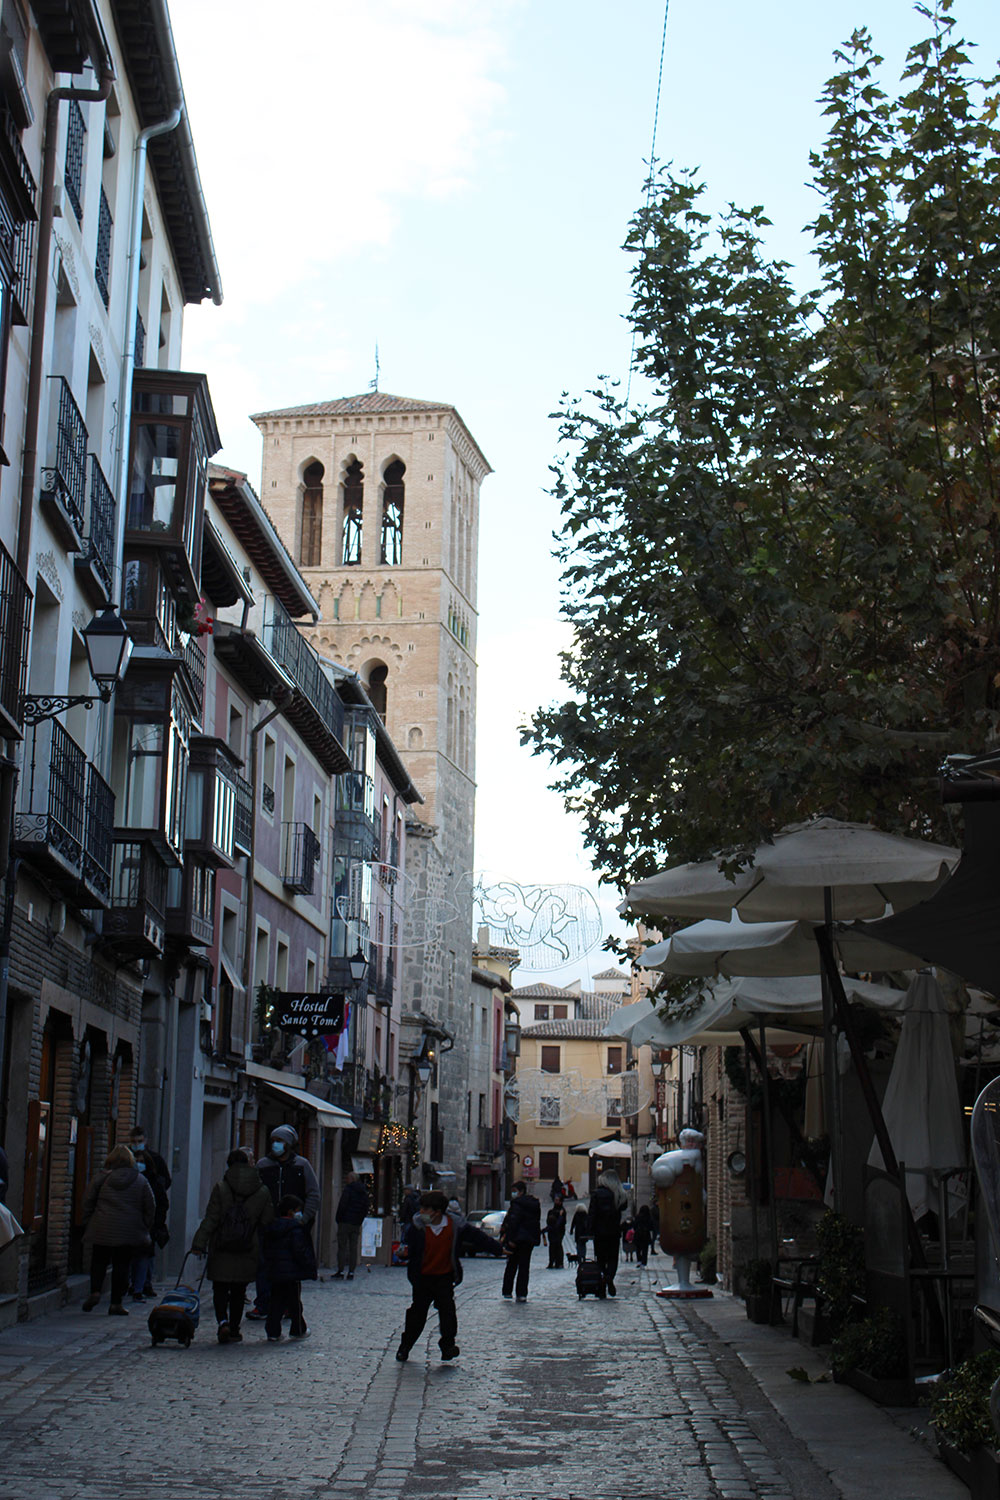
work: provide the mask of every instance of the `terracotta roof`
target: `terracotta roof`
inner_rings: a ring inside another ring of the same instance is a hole
[[[603,1028],[605,1023],[603,1019],[594,1020],[564,1020],[541,1022],[522,1028],[521,1032],[522,1038],[571,1038],[582,1039],[586,1038],[603,1039]]]
[[[605,1021],[620,1007],[621,997],[590,992],[583,992],[579,997],[579,1002],[577,1008],[577,1014],[580,1019],[598,1019]]]
[[[627,984],[629,981],[629,976],[624,972],[614,968],[610,968],[595,975],[593,980],[605,980],[614,979],[623,981]]]
[[[457,410],[451,403],[428,401],[376,391],[369,392],[298,406],[261,412],[251,416],[252,421],[276,418],[303,416],[363,415],[386,413],[418,413]]]
[[[309,614],[315,620],[319,615],[319,607],[270,518],[244,473],[215,463],[209,463],[208,470],[210,493],[233,533],[243,545],[267,586],[294,619]]]
[[[517,989],[513,992],[515,1000],[527,1000],[536,999],[543,1000],[553,998],[577,1001],[579,997],[578,992],[543,983],[538,983]]]

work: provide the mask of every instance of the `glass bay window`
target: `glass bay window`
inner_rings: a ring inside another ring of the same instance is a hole
[[[116,694],[112,783],[116,798],[116,827],[153,843],[168,862],[180,862],[183,848],[185,798],[191,718],[183,697],[173,676],[165,672],[138,679],[133,668]]]

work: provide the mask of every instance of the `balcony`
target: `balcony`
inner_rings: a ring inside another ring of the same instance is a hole
[[[168,874],[166,905],[166,935],[171,944],[187,947],[207,947],[211,945],[214,932],[215,872],[196,859],[188,858],[183,867],[170,870]]]
[[[98,232],[94,271],[96,283],[105,309],[109,307],[110,294],[109,289],[110,257],[112,226],[112,218],[110,206],[103,185],[100,192]]]
[[[476,1129],[477,1150],[480,1155],[492,1157],[496,1155],[501,1149],[500,1131],[495,1127],[490,1125],[478,1125]]]
[[[28,653],[31,593],[13,558],[0,543],[0,737],[13,740],[21,737],[21,702],[25,688]]]
[[[14,275],[12,283],[12,320],[14,324],[27,325],[31,314],[34,262],[37,186],[21,144],[21,129],[8,102],[0,104],[0,168],[8,185],[8,194],[14,220],[11,230],[11,248],[14,265]]]
[[[116,831],[113,848],[110,909],[105,915],[104,934],[122,956],[138,959],[160,957],[164,948],[167,869],[150,842],[133,840]]]
[[[374,997],[376,1004],[390,1007],[393,1001],[395,978],[395,968],[392,955],[371,944],[368,977],[368,990]]]
[[[181,649],[181,659],[183,671],[195,711],[195,719],[200,723],[202,717],[206,676],[206,658],[203,650],[195,636],[187,636]]]
[[[292,679],[297,690],[289,706],[283,709],[285,716],[292,721],[326,770],[332,774],[350,769],[350,761],[343,746],[344,720],[343,703],[323,668],[317,654],[300,633],[294,621],[277,598],[269,597],[265,617],[265,644],[273,657]]]
[[[82,552],[85,526],[86,493],[87,429],[68,383],[63,377],[47,377],[58,383],[58,398],[53,407],[53,418],[48,450],[50,465],[41,470],[40,506],[68,552]]]
[[[366,1073],[365,1078],[363,1105],[364,1120],[380,1122],[391,1118],[391,1084],[380,1075]]]
[[[286,889],[297,894],[312,894],[314,889],[315,872],[321,851],[319,841],[308,824],[295,822],[282,822],[283,859],[282,864],[282,880]]]
[[[114,496],[95,455],[91,454],[89,530],[82,550],[74,560],[74,565],[81,583],[93,604],[99,608],[110,602],[113,588],[115,507]]]
[[[65,885],[82,875],[86,773],[86,758],[83,751],[62,726],[51,718],[34,726],[30,731],[26,749],[27,769],[21,785],[21,804],[15,818],[15,845],[21,855]]]
[[[234,850],[246,855],[250,855],[252,842],[254,813],[253,800],[253,789],[249,781],[235,772],[233,778],[236,794],[234,833]]]
[[[76,902],[83,908],[107,907],[110,901],[115,803],[114,792],[93,765],[88,764],[82,877],[82,887]]]

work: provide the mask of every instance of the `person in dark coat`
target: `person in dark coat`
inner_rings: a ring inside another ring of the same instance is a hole
[[[358,1247],[362,1223],[369,1212],[369,1200],[367,1190],[355,1172],[348,1172],[336,1211],[336,1221],[338,1228],[338,1266],[334,1279],[353,1279],[358,1257]]]
[[[142,1303],[146,1301],[146,1286],[152,1291],[152,1277],[157,1238],[165,1232],[168,1209],[167,1191],[162,1179],[153,1166],[152,1158],[156,1153],[147,1153],[144,1147],[133,1147],[133,1154],[138,1171],[143,1175],[153,1191],[155,1203],[155,1212],[149,1248],[133,1259],[130,1270],[130,1281],[133,1303]]]
[[[527,1302],[531,1252],[541,1239],[541,1205],[539,1200],[528,1193],[526,1183],[519,1181],[513,1185],[510,1206],[502,1224],[499,1239],[508,1257],[503,1276],[502,1295],[508,1301],[514,1292],[516,1279],[516,1302]]]
[[[431,1305],[437,1309],[439,1320],[439,1345],[443,1361],[459,1356],[454,1288],[463,1280],[463,1269],[458,1254],[463,1245],[500,1257],[503,1252],[498,1242],[469,1223],[459,1214],[447,1212],[447,1195],[438,1189],[421,1194],[419,1211],[406,1229],[407,1275],[413,1290],[412,1302],[407,1310],[402,1337],[396,1356],[397,1361],[404,1363],[425,1326]]]
[[[284,1196],[293,1195],[303,1200],[302,1222],[308,1231],[317,1217],[320,1204],[319,1186],[315,1173],[308,1160],[297,1152],[298,1133],[291,1125],[283,1124],[271,1130],[268,1152],[256,1162],[263,1184],[268,1188],[275,1208]],[[265,1320],[267,1312],[269,1293],[266,1265],[262,1256],[258,1264],[254,1306],[247,1317],[252,1320]]]
[[[554,1203],[557,1198],[561,1200],[565,1194],[565,1189],[561,1179],[557,1173],[551,1185],[550,1192],[550,1198]]]
[[[588,1222],[589,1233],[594,1242],[594,1256],[604,1276],[607,1293],[612,1297],[616,1295],[615,1276],[618,1265],[622,1214],[627,1204],[627,1196],[615,1170],[609,1170],[601,1174],[590,1200]]]
[[[561,1196],[557,1196],[546,1217],[546,1237],[549,1253],[548,1268],[562,1269],[564,1264],[563,1241],[566,1229],[567,1216]]]
[[[291,1318],[291,1338],[304,1338],[308,1333],[302,1310],[301,1295],[301,1281],[317,1279],[317,1264],[311,1238],[305,1225],[302,1199],[287,1194],[277,1205],[277,1215],[263,1232],[263,1252],[267,1267],[271,1290],[270,1303],[265,1326],[268,1342],[276,1342],[282,1339],[281,1325],[283,1317]]]
[[[649,1251],[654,1235],[654,1230],[650,1206],[644,1203],[637,1213],[634,1225],[634,1246],[637,1262],[643,1266],[647,1265]]]
[[[408,1184],[405,1189],[404,1194],[399,1210],[399,1218],[401,1229],[406,1229],[420,1208],[420,1194],[412,1184]]]
[[[203,1219],[192,1240],[192,1248],[197,1255],[208,1254],[206,1273],[213,1286],[213,1303],[218,1326],[218,1343],[242,1342],[240,1326],[246,1299],[246,1288],[257,1272],[259,1253],[259,1232],[273,1220],[276,1208],[246,1150],[237,1149],[230,1153],[223,1179],[213,1187]]]
[[[150,1233],[155,1219],[155,1198],[150,1185],[136,1167],[132,1151],[120,1144],[105,1159],[104,1170],[93,1178],[86,1190],[82,1207],[84,1226],[83,1244],[91,1249],[91,1292],[82,1304],[83,1311],[90,1311],[99,1303],[109,1263],[111,1267],[111,1301],[108,1314],[129,1315],[123,1304],[131,1262],[137,1254],[151,1246]]]
[[[571,1226],[571,1234],[574,1240],[576,1249],[576,1258],[578,1262],[585,1259],[587,1242],[589,1237],[589,1223],[587,1210],[581,1205],[576,1209]]]
[[[142,1160],[146,1163],[146,1177],[153,1189],[157,1204],[157,1212],[152,1232],[153,1246],[146,1260],[146,1270],[144,1282],[137,1287],[133,1265],[133,1293],[137,1290],[144,1297],[150,1298],[156,1296],[152,1280],[157,1246],[165,1246],[168,1238],[166,1227],[169,1208],[169,1190],[172,1184],[171,1174],[163,1157],[149,1146],[145,1129],[141,1124],[136,1124],[130,1133],[129,1145],[138,1163]]]

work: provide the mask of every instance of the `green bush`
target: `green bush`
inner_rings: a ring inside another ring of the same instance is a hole
[[[751,1259],[744,1264],[741,1270],[742,1282],[745,1296],[766,1295],[770,1292],[772,1283],[772,1267],[769,1259]]]
[[[854,1368],[876,1379],[903,1379],[908,1371],[907,1345],[902,1320],[887,1308],[878,1308],[872,1314],[847,1325],[833,1342],[831,1356],[834,1373],[839,1376]]]
[[[817,1225],[816,1235],[819,1257],[817,1287],[823,1299],[823,1311],[835,1336],[850,1322],[856,1306],[853,1298],[864,1295],[865,1288],[864,1232],[841,1215],[828,1210]]]
[[[964,1453],[969,1453],[981,1445],[995,1445],[997,1440],[990,1416],[989,1397],[993,1385],[1000,1376],[1000,1351],[988,1350],[970,1357],[957,1366],[943,1391],[935,1400],[931,1408],[930,1420],[937,1436]]]

